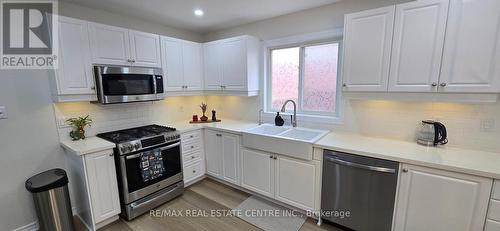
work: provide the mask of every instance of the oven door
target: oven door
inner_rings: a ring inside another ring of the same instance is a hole
[[[163,146],[148,150],[120,156],[120,168],[121,174],[123,202],[128,204],[150,194],[183,180],[181,161],[180,141],[176,141]]]
[[[162,79],[161,72],[160,70],[152,68],[128,67],[106,66],[95,66],[94,70],[96,78],[97,88],[97,93],[99,102],[104,104],[117,103],[158,100],[163,98],[163,94],[159,94],[158,89],[163,90],[163,86],[156,86],[160,81],[156,80],[158,78]]]

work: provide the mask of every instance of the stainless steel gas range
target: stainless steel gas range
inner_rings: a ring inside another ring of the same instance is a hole
[[[183,177],[181,161],[180,138],[180,133],[173,128],[156,125],[146,126],[99,134],[97,136],[116,144],[115,153],[115,160],[120,191],[121,209],[122,211],[121,216],[126,219],[130,220],[182,194],[184,189]]]

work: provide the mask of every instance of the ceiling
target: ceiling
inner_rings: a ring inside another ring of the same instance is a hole
[[[321,6],[337,2],[342,0],[62,0],[93,8],[100,9],[124,15],[131,16],[152,22],[183,29],[204,33],[223,29],[290,13]],[[193,14],[193,10],[198,8],[204,11],[204,16],[198,17]]]

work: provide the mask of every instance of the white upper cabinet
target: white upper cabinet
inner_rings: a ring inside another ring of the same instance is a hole
[[[374,9],[345,15],[344,38],[344,48],[343,91],[387,91],[391,51],[395,6]]]
[[[483,230],[492,184],[492,179],[459,173],[417,166],[402,164],[403,171],[400,176],[394,230],[417,231],[423,230],[444,231],[454,230],[455,231],[474,231]]]
[[[201,43],[187,42],[187,41],[182,44],[184,81],[185,89],[189,91],[198,91],[203,90],[203,83],[202,62],[202,51],[203,51]]]
[[[91,44],[92,58],[93,63],[101,64],[124,65],[130,65],[130,41],[129,36],[128,29],[106,25],[94,23],[89,23],[90,40]]]
[[[444,41],[449,0],[421,0],[397,5],[396,8],[390,72],[389,85],[388,90],[394,92],[433,92],[437,91],[438,87],[441,60]]]
[[[92,55],[92,62],[96,64],[126,65],[150,67],[160,67],[161,65],[159,36],[154,34],[145,33],[145,32],[132,31],[128,29],[95,23],[89,23],[90,39]]]
[[[204,62],[204,76],[205,90],[221,90],[222,84],[222,73],[220,61],[222,57],[222,53],[221,44],[215,43],[211,43],[209,44],[205,44],[203,48]]]
[[[440,84],[440,91],[445,92],[500,92],[500,1],[496,0],[451,0],[450,4],[445,43],[442,66]]]
[[[88,37],[88,27],[87,22],[62,16],[59,16],[59,66],[56,73],[57,95],[90,95],[95,94],[95,88],[90,59],[90,49]]]
[[[228,41],[222,44],[222,75],[223,81],[222,83],[224,90],[245,90],[246,84],[246,80],[247,76],[246,72],[247,64],[246,66],[245,44],[245,40],[237,39],[233,41]]]
[[[237,37],[205,43],[204,48],[205,90],[226,91],[231,93],[247,95],[254,95],[258,94],[259,86],[259,40],[251,36],[241,36]]]
[[[129,33],[131,53],[131,58],[134,66],[161,67],[161,63],[160,44],[159,35],[148,33],[130,30]]]
[[[174,93],[194,91],[199,91],[203,90],[202,54],[202,44],[193,42],[161,36],[162,63],[162,67],[164,74],[165,86],[167,86],[167,93]]]

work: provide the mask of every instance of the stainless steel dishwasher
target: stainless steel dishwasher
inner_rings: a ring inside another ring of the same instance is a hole
[[[321,218],[357,231],[390,231],[392,226],[393,213],[397,183],[399,163],[397,162],[326,150],[325,149],[323,161],[322,189],[321,206],[323,212]],[[350,212],[347,218],[347,212]]]

